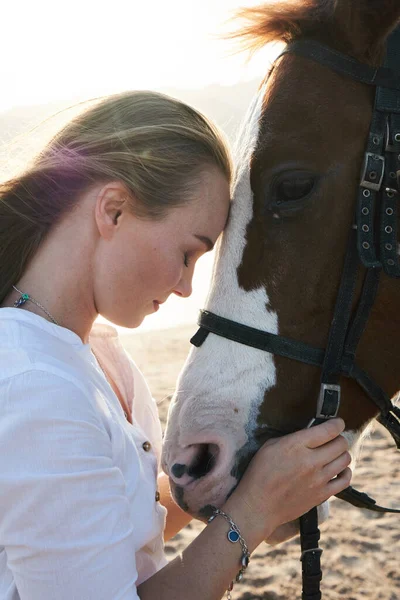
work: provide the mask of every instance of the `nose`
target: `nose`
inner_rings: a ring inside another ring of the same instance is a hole
[[[186,485],[209,474],[217,464],[220,452],[219,447],[215,444],[194,444],[182,450],[176,457],[170,469],[170,475],[174,482],[182,486]]]
[[[192,274],[185,274],[181,279],[175,289],[174,288],[174,293],[178,296],[183,297],[185,298],[190,296],[192,292]]]

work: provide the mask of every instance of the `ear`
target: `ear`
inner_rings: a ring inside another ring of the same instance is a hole
[[[385,41],[392,31],[400,23],[400,0],[335,0],[334,13],[335,26],[339,29],[341,38],[352,54],[361,61],[379,64]]]
[[[120,181],[113,181],[102,186],[97,189],[95,201],[95,219],[98,230],[101,236],[105,239],[110,239],[119,228],[124,215],[128,213],[129,208],[128,203],[129,194],[127,188]]]

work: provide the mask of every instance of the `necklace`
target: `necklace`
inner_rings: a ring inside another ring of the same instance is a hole
[[[14,307],[18,308],[22,306],[27,302],[31,302],[40,308],[50,319],[55,325],[60,325],[56,319],[48,312],[46,308],[41,305],[41,304],[28,294],[23,292],[13,285],[13,289],[18,292],[22,296],[14,302]]]
[[[108,375],[107,372],[101,363],[99,359],[92,349],[91,351],[95,357],[100,368],[103,374],[106,379],[110,384],[114,392],[117,396],[119,400],[127,420],[132,424],[132,419],[130,411],[126,404],[117,387]],[[18,308],[22,306],[27,302],[31,302],[40,308],[50,319],[54,324],[59,325],[59,322],[49,313],[45,307],[28,294],[23,292],[13,285],[13,289],[18,292],[22,296],[14,302],[14,307]]]

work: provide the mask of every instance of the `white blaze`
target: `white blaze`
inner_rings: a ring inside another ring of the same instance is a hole
[[[177,390],[171,406],[164,448],[164,463],[168,470],[176,462],[182,461],[190,455],[182,449],[197,443],[217,444],[219,448],[218,464],[214,474],[207,477],[207,489],[203,489],[206,497],[210,492],[216,503],[218,495],[229,491],[233,479],[229,475],[236,452],[251,439],[251,433],[266,391],[276,383],[276,374],[272,355],[264,351],[245,346],[210,333],[201,347],[192,349],[177,384]],[[222,236],[214,269],[212,285],[206,305],[207,310],[243,324],[274,333],[278,333],[277,314],[269,309],[269,300],[264,287],[251,291],[246,291],[239,287],[237,270],[241,262],[246,243],[246,227],[253,217],[253,197],[250,184],[250,160],[258,138],[260,117],[265,88],[262,88],[250,107],[240,134],[236,158],[237,175],[228,227]],[[201,478],[196,484],[196,495],[203,494]],[[213,478],[218,489],[211,492]],[[224,477],[224,485],[216,482],[220,477]],[[179,483],[186,484],[185,478],[180,478]]]

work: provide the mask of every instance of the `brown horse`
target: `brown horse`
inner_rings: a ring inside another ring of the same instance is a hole
[[[300,341],[321,349],[326,347],[344,261],[348,236],[353,224],[356,199],[374,103],[374,88],[342,75],[306,57],[288,53],[279,58],[250,107],[239,138],[236,157],[237,172],[229,223],[219,245],[207,310],[238,323]],[[181,374],[170,410],[163,455],[163,467],[170,476],[173,492],[180,505],[194,515],[205,517],[209,506],[223,504],[256,450],[271,436],[304,428],[315,414],[321,375],[321,369],[210,334],[200,347],[193,349]],[[399,0],[292,0],[241,11],[248,23],[241,34],[252,49],[273,41],[293,42],[307,37],[369,65],[381,65],[386,39],[400,19]],[[396,279],[382,274],[377,297],[356,353],[357,362],[392,397],[400,390],[399,362],[400,356],[400,287]],[[376,406],[354,380],[341,378],[342,397],[339,414],[345,421],[348,436],[354,445],[367,424],[379,413]],[[360,296],[363,271],[361,267],[354,300]]]

